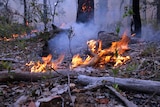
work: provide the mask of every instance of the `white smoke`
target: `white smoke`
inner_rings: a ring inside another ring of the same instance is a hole
[[[153,25],[145,25],[147,26],[143,26],[142,29],[142,36],[141,40],[145,41],[158,42],[160,41],[160,31],[155,29],[154,27],[153,29]]]
[[[98,35],[97,36],[98,32],[98,27],[91,23],[89,24],[78,24],[76,23],[71,26],[68,28],[72,28],[73,30],[72,36],[74,36],[70,38],[70,41],[69,39],[69,35],[70,37],[69,33],[63,32],[59,34],[55,35],[57,36],[53,38],[49,43],[50,43],[50,47],[54,47],[54,50],[51,49],[53,52],[55,49],[56,53],[68,53],[70,51],[69,48],[69,41],[71,44],[71,48],[70,46],[72,53],[78,53],[79,51],[83,51],[82,49],[86,48],[86,42],[91,39],[96,39]]]
[[[124,11],[124,7],[126,6],[130,6],[131,4],[130,0],[119,0],[119,3],[118,1],[108,0],[99,0],[97,1],[95,0],[95,12],[94,19],[93,23],[87,24],[79,24],[75,23],[76,19],[77,5],[77,1],[72,2],[69,0],[64,0],[62,6],[65,13],[64,17],[60,17],[56,16],[58,22],[59,19],[59,23],[65,23],[64,29],[70,28],[72,27],[74,35],[71,39],[71,41],[69,41],[69,38],[67,33],[63,33],[59,34],[49,42],[51,48],[53,47],[55,48],[50,50],[55,51],[58,53],[64,53],[69,52],[69,43],[71,43],[71,49],[73,53],[75,53],[87,47],[86,42],[90,39],[98,38],[97,37],[98,32],[102,30],[108,32],[112,32],[116,33],[115,30],[117,26],[117,23],[120,24],[120,31],[119,35],[121,35],[126,31],[128,31],[128,35],[130,36],[130,17],[123,17]],[[153,40],[158,37],[160,38],[160,36],[155,36],[160,34],[160,32],[158,32],[152,29],[151,30],[152,26],[143,26],[142,29],[142,37],[141,39],[146,41]]]

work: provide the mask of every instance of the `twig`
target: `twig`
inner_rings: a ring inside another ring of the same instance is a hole
[[[60,1],[61,0],[57,0],[57,1],[54,5],[54,10],[52,15],[53,19],[53,23],[54,23],[54,19],[56,14],[56,9],[58,5],[58,4]]]
[[[120,100],[121,98],[121,102],[122,100],[126,106],[129,107],[139,107],[136,105],[135,104],[124,97],[119,93],[112,87],[107,85],[105,85],[108,89],[112,91]]]
[[[70,27],[69,34],[68,33],[69,45],[69,50],[72,57],[73,57],[73,55],[71,47],[71,40],[74,35],[75,35],[73,31],[73,29],[74,28]]]
[[[155,92],[151,95],[153,96],[151,96],[146,100],[142,106],[143,107],[147,104],[150,99],[154,97],[155,94],[156,96],[156,92]]]
[[[62,107],[64,107],[64,99],[61,95],[60,97],[62,100]]]
[[[92,83],[88,84],[85,88],[85,90],[82,90],[80,91],[91,90],[101,87],[99,86],[105,86],[110,90],[122,101],[123,101],[124,104],[128,107],[137,107],[137,105],[135,105],[135,104],[124,97],[113,88],[114,87],[108,86],[112,84],[108,83],[107,85],[104,85],[106,84],[101,81],[97,81],[96,83]]]
[[[72,106],[74,107],[74,100],[73,102],[72,97],[70,87],[70,75],[68,73],[67,77],[68,75],[68,90],[69,96],[72,102]]]
[[[53,68],[51,67],[52,70],[56,72],[56,73],[61,75],[64,76],[66,75],[64,75],[61,73],[60,73]]]

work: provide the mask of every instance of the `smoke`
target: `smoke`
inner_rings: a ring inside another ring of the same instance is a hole
[[[56,35],[56,37],[49,41],[52,52],[52,53],[56,53],[55,52],[59,54],[62,53],[68,53],[70,50],[71,47],[72,54],[77,53],[79,53],[79,51],[83,51],[87,47],[86,43],[88,40],[97,38],[98,34],[99,31],[114,32],[117,26],[117,24],[115,23],[119,22],[121,16],[122,18],[123,14],[124,13],[118,12],[122,10],[123,10],[123,6],[121,6],[121,5],[124,0],[121,0],[117,3],[117,0],[116,2],[112,0],[100,0],[98,1],[94,0],[95,4],[94,8],[94,20],[87,24],[83,24],[81,23],[77,24],[77,23],[73,23],[73,21],[75,22],[76,18],[76,14],[77,10],[76,5],[77,4],[76,1],[72,2],[69,0],[64,0],[65,5],[63,5],[63,9],[65,10],[65,20],[61,22],[66,24],[64,28],[65,29],[71,28],[72,26],[74,35],[69,41],[68,33],[64,32],[60,33],[61,34]],[[122,30],[119,32],[123,35],[124,31],[123,29],[119,29]],[[59,19],[64,19],[61,17],[59,17]],[[69,47],[69,46],[71,42],[71,46]],[[125,1],[129,1],[127,0],[125,0]],[[126,28],[124,28],[125,29],[126,31]]]
[[[83,23],[79,24],[75,23],[70,26],[66,25],[67,26],[69,27],[67,28],[72,28],[73,30],[72,36],[73,37],[69,38],[70,34],[69,32],[63,32],[59,34],[55,35],[57,36],[55,37],[51,40],[49,42],[51,49],[49,49],[53,52],[51,53],[59,53],[57,54],[64,53],[69,53],[71,48],[71,50],[73,54],[78,53],[81,51],[82,51],[87,48],[86,42],[91,39],[96,39],[98,35],[97,35],[99,30],[97,29],[99,28],[92,23],[86,24],[81,24]]]
[[[146,25],[142,27],[142,35],[141,39],[142,41],[151,42],[159,42],[160,41],[160,37],[159,34],[160,36],[160,31],[155,29],[153,26],[154,25]]]
[[[59,54],[64,53],[69,53],[71,48],[72,54],[79,53],[79,51],[83,51],[87,47],[86,43],[88,40],[97,38],[97,35],[99,31],[113,32],[116,33],[116,30],[115,30],[117,26],[121,28],[120,29],[119,35],[123,34],[126,31],[128,31],[128,35],[130,36],[130,16],[124,18],[123,16],[125,12],[125,9],[124,9],[127,5],[128,9],[130,5],[131,5],[130,0],[119,0],[119,3],[118,1],[108,0],[101,0],[97,1],[95,0],[95,14],[93,23],[83,24],[79,24],[75,23],[76,19],[77,5],[77,2],[76,1],[72,2],[69,0],[64,0],[63,5],[63,9],[65,12],[64,18],[63,16],[57,17],[57,19],[59,19],[54,22],[59,22],[60,24],[65,23],[64,29],[72,28],[73,30],[74,36],[69,39],[69,33],[63,32],[59,34],[56,35],[56,37],[49,41],[50,46],[52,53],[56,53],[55,52]],[[146,41],[155,41],[160,40],[160,36],[158,36],[160,33],[160,31],[158,32],[154,30],[152,26],[148,25],[149,26],[143,26],[142,29],[142,36],[141,40]]]

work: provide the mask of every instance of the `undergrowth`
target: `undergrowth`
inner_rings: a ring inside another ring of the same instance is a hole
[[[31,27],[27,27],[22,24],[14,23],[12,24],[0,24],[0,38],[13,38],[13,34],[15,34],[22,35],[26,33],[30,33],[31,29],[34,29]]]

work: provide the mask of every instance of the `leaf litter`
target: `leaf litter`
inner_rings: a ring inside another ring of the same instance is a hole
[[[13,106],[18,107],[26,107],[24,106],[33,107],[54,107],[66,107],[73,106],[73,102],[75,107],[83,107],[87,106],[91,107],[106,106],[111,107],[115,106],[119,107],[124,105],[121,101],[106,88],[104,87],[97,88],[92,90],[88,90],[82,91],[81,90],[84,86],[80,84],[76,81],[76,77],[70,77],[70,85],[68,85],[68,78],[61,75],[57,78],[48,79],[46,78],[37,82],[19,81],[8,82],[4,83],[0,83],[0,106],[5,106],[9,107]],[[145,42],[143,43],[130,44],[131,50],[125,53],[129,55],[133,58],[124,65],[119,67],[117,77],[121,77],[147,79],[160,81],[160,44],[148,43]],[[9,61],[4,61],[9,64],[4,64],[4,62],[0,60],[0,72],[5,71],[18,71],[27,72],[30,70],[24,64],[30,61],[42,60],[40,59],[42,58],[37,55],[41,50],[42,43],[33,41],[25,41],[15,45],[17,43],[16,41],[8,42],[4,41],[0,41],[0,44],[3,48],[0,49],[2,53],[0,54],[0,58],[10,58],[24,63],[13,62]],[[155,93],[150,94],[146,93],[135,92],[130,90],[124,90],[120,89],[123,93],[122,95],[132,101],[136,104],[140,106],[141,105],[148,107],[153,106],[160,106],[160,96]],[[76,72],[79,72],[87,75],[94,76],[114,76],[112,69],[110,65],[106,65],[106,69],[98,70],[92,68],[90,71],[90,68],[83,69],[79,68]],[[70,87],[70,92],[68,91],[68,87]],[[71,62],[65,61],[69,64]],[[66,68],[66,72],[69,72]],[[69,93],[71,95],[71,99],[70,97]]]

